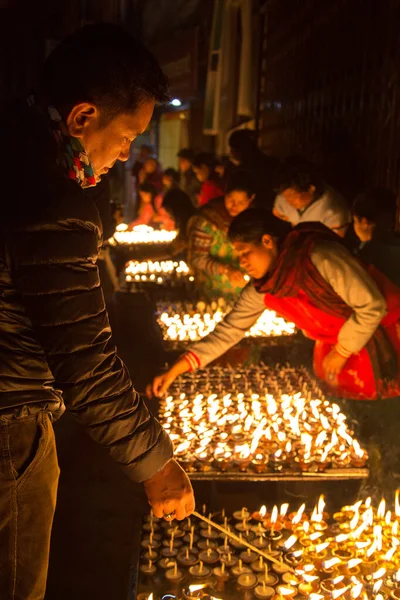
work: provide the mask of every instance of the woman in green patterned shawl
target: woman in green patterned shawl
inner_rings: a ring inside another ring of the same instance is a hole
[[[233,218],[251,206],[255,197],[255,185],[252,175],[246,171],[238,171],[233,174],[228,182],[225,196],[213,199],[199,210],[197,215],[192,218],[189,224],[188,261],[195,272],[196,281],[204,294],[207,298],[223,297],[228,300],[233,300],[240,292],[247,283],[243,273],[239,268],[239,264],[232,245],[227,236],[228,229]]]

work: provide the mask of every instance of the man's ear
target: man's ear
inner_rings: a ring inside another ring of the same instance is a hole
[[[99,117],[99,112],[97,106],[91,103],[81,103],[74,106],[66,118],[66,122],[68,129],[70,135],[77,138],[82,138],[88,126]]]

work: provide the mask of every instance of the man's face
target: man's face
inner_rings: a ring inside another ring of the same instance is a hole
[[[271,268],[275,262],[278,255],[278,250],[277,245],[273,238],[268,235],[264,235],[260,244],[248,243],[238,241],[233,243],[233,246],[238,256],[240,267],[244,269],[251,278],[258,279],[262,278]]]
[[[71,135],[79,138],[97,175],[102,175],[112,168],[117,160],[127,161],[130,153],[130,145],[136,137],[144,132],[148,125],[152,116],[155,104],[153,100],[147,100],[142,103],[135,112],[118,115],[103,128],[101,110],[94,105],[81,104],[82,110],[75,106],[66,120]]]
[[[181,157],[180,156],[178,160],[179,164],[179,170],[181,173],[185,173],[190,169],[192,165],[190,161],[188,159]]]
[[[298,210],[303,209],[311,203],[313,199],[313,195],[315,191],[315,186],[311,186],[306,192],[299,191],[294,188],[288,188],[282,191],[282,195],[289,204]]]
[[[225,195],[225,206],[230,216],[234,217],[238,215],[249,207],[253,200],[255,196],[249,196],[247,192],[242,190],[233,190]]]
[[[372,240],[375,226],[375,223],[369,221],[364,217],[359,217],[353,214],[353,224],[354,230],[357,236],[361,242],[368,242]]]

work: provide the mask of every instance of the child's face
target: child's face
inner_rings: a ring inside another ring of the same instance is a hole
[[[354,230],[357,236],[361,242],[368,242],[372,240],[375,227],[375,223],[369,221],[364,217],[359,217],[353,214],[353,224]]]

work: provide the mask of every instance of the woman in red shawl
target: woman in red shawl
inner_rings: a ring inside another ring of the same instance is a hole
[[[173,380],[182,372],[204,366],[222,354],[241,339],[266,308],[274,310],[283,317],[293,322],[309,337],[315,340],[314,369],[316,374],[336,396],[360,400],[372,400],[400,396],[400,290],[374,268],[368,272],[356,258],[352,256],[337,236],[320,223],[301,223],[285,235],[282,230],[285,225],[270,214],[256,209],[249,209],[234,219],[230,227],[229,234],[240,260],[240,265],[253,279],[243,291],[232,311],[213,332],[194,345],[165,373],[155,378],[149,391],[157,395],[164,394]]]

